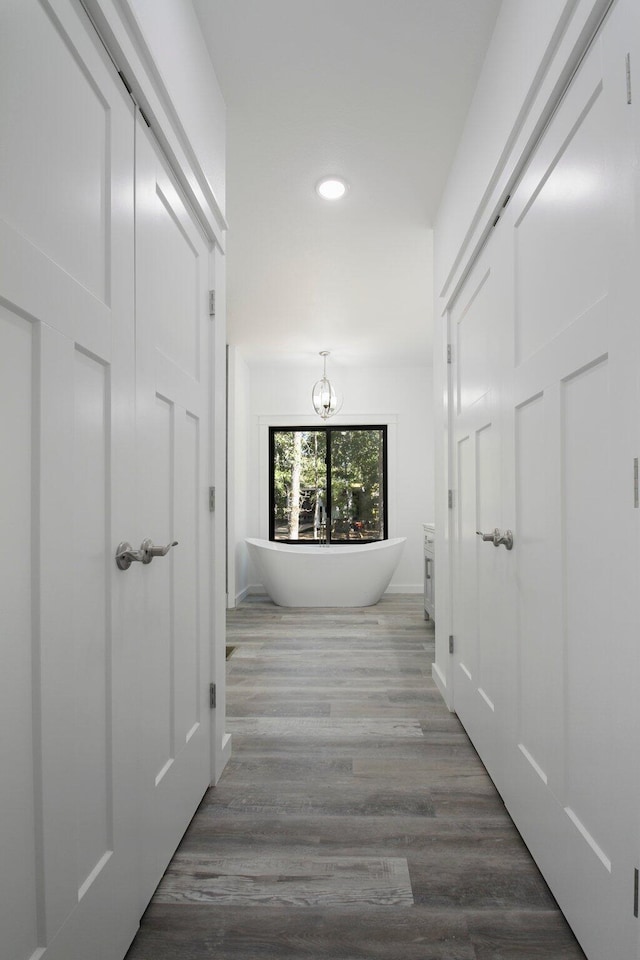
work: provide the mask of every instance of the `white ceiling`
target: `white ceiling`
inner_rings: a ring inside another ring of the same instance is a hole
[[[500,5],[497,0],[194,0],[227,107],[228,341],[238,346],[249,362],[270,359],[302,362],[329,348],[339,364],[426,363],[430,358],[432,317],[431,226]],[[351,186],[346,198],[338,202],[322,201],[313,190],[320,176],[333,173],[343,176]]]

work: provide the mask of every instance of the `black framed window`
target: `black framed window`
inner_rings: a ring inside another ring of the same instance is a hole
[[[340,543],[369,542],[387,539],[387,426],[322,427],[271,427],[269,432],[270,488],[269,492],[270,524],[269,536],[271,540],[291,542],[323,542]]]

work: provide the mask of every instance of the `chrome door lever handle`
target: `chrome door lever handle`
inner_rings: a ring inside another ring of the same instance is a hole
[[[115,556],[116,564],[119,569],[124,571],[128,570],[132,562],[144,562],[143,550],[133,550],[129,543],[123,541],[117,546]]]
[[[492,542],[496,547],[503,545],[510,551],[513,547],[513,535],[512,531],[508,529],[503,531],[496,527],[491,533],[485,534],[480,531],[476,531],[477,535],[482,537],[483,541]]]
[[[178,545],[178,541],[174,541],[164,546],[155,546],[152,540],[148,538],[142,541],[141,546],[139,550],[133,550],[130,544],[124,541],[119,544],[116,550],[115,560],[119,570],[127,571],[133,562],[140,562],[144,564],[150,564],[154,557],[166,555],[172,547]]]
[[[164,546],[155,546],[150,538],[148,538],[142,541],[140,551],[142,554],[142,562],[146,564],[150,563],[154,557],[165,556],[173,546],[179,545],[177,541],[174,541]]]
[[[494,532],[494,546],[504,545],[509,552],[513,547],[513,535],[512,531],[508,529],[503,531],[496,529]]]

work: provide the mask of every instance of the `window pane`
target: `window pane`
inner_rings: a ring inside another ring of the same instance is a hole
[[[383,431],[379,429],[354,429],[340,430],[336,428],[331,431],[331,541],[349,541],[382,539],[385,535],[383,520],[384,516],[383,492],[384,488],[384,458]]]
[[[311,541],[320,539],[324,534],[324,524],[327,483],[326,476],[326,433],[322,431],[273,431],[272,487],[273,493],[273,538],[277,540],[296,540]]]
[[[270,428],[270,539],[294,542],[334,542],[341,543],[378,540],[386,538],[386,427],[360,428],[319,427],[294,429]]]

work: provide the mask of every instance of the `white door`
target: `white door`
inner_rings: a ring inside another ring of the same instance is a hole
[[[509,590],[509,571],[512,560],[506,548],[481,539],[481,535],[509,527],[509,518],[503,507],[504,385],[500,376],[510,358],[503,330],[507,316],[509,277],[505,269],[505,234],[496,230],[474,266],[449,314],[452,357],[451,396],[454,476],[453,573],[454,694],[456,710],[496,782],[503,771],[503,740],[510,709],[509,662],[502,639],[509,634],[513,619],[513,599]]]
[[[639,726],[637,633],[639,628],[638,555],[639,510],[634,506],[634,458],[639,455],[638,409],[637,239],[633,126],[637,105],[628,103],[626,68],[629,38],[638,35],[637,3],[617,3],[557,112],[507,210],[503,229],[509,233],[513,280],[513,350],[509,442],[510,481],[504,500],[518,536],[512,568],[519,615],[513,639],[516,659],[514,687],[518,692],[509,765],[513,786],[508,799],[565,912],[590,957],[626,958],[637,954],[637,921],[634,915],[634,870],[638,865],[637,823]]]
[[[456,577],[456,609],[465,633],[455,668],[455,699],[509,809],[589,958],[619,960],[637,956],[638,921],[634,916],[634,871],[638,864],[638,679],[638,510],[634,503],[634,459],[639,456],[638,325],[636,186],[637,105],[628,103],[626,68],[631,39],[639,35],[638,13],[631,2],[616,4],[564,98],[500,220],[484,255],[493,277],[500,273],[499,321],[493,319],[493,337],[507,349],[511,360],[488,383],[496,398],[493,417],[478,418],[477,423],[500,424],[496,446],[502,468],[496,525],[514,529],[514,551],[478,545],[471,574]],[[499,668],[491,707],[481,716],[479,700],[489,681],[483,674],[483,646],[471,632],[486,636],[487,607],[479,572],[481,547],[490,553],[489,596],[503,609],[491,641]],[[461,524],[483,523],[481,429],[475,429],[475,456],[458,451],[459,474],[470,478],[461,496]],[[468,705],[464,667],[471,661],[476,713]],[[456,565],[465,571],[462,555],[471,538],[458,531]],[[475,268],[454,309],[471,300]]]
[[[136,894],[135,771],[136,650],[127,626],[137,616],[131,582],[118,575],[113,559],[116,543],[135,521],[130,491],[133,456],[133,174],[134,120],[131,102],[77,4],[67,0],[2,4],[0,39],[0,580],[2,667],[0,671],[0,949],[1,960],[95,960],[121,960],[140,919]]]
[[[136,544],[149,537],[159,546],[178,541],[166,556],[156,558],[147,566],[133,564],[144,598],[144,619],[139,631],[142,659],[141,716],[144,823],[143,892],[148,901],[210,781],[210,613],[208,473],[210,456],[208,370],[211,319],[208,314],[208,246],[166,168],[144,123],[139,119],[136,130],[136,302],[138,475],[141,479],[139,509],[134,527]]]

